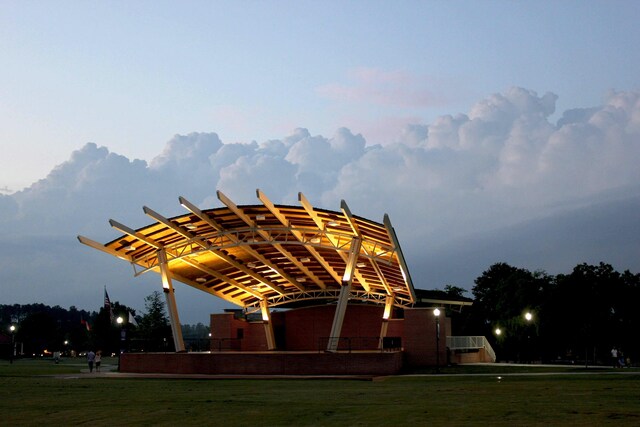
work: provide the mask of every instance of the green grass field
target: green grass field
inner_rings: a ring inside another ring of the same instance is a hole
[[[636,370],[587,370],[576,368],[549,368],[497,366],[444,368],[441,375],[389,377],[373,381],[352,380],[266,379],[203,380],[189,379],[125,378],[114,376],[91,376],[79,371],[86,368],[82,359],[68,359],[57,365],[48,360],[18,360],[11,365],[6,361],[0,361],[0,425],[167,425],[266,425],[270,426],[347,425],[386,425],[393,426],[416,425],[487,425],[491,426],[554,425],[640,425],[640,373]],[[112,367],[116,361],[106,359],[106,369]]]

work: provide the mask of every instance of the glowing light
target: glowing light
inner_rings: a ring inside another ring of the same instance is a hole
[[[199,277],[195,279],[196,281],[197,282],[202,283],[206,282],[206,278],[202,277]]]
[[[441,311],[437,308],[436,307],[433,311],[434,316],[438,317],[441,313]]]
[[[499,336],[503,333],[502,332],[500,328],[496,328],[494,332],[495,334],[495,335]]]
[[[257,214],[259,215],[256,215],[256,220],[258,221],[262,221],[266,219],[265,215],[261,214]]]
[[[533,316],[532,315],[530,312],[526,312],[524,316],[527,321],[531,321]]]

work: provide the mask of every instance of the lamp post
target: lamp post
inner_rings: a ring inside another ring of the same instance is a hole
[[[433,311],[434,317],[435,315],[436,335],[436,372],[439,373],[439,349],[440,333],[440,329],[439,318],[441,311],[437,308],[436,307]]]
[[[12,364],[15,353],[15,336],[16,326],[12,324],[11,326],[10,324],[9,330],[11,334],[11,340],[10,359],[10,364]]]
[[[533,317],[532,312],[528,311],[524,313],[524,318],[526,322],[527,326],[526,327],[527,338],[526,343],[526,349],[527,359],[530,364],[532,361],[532,356],[531,333],[531,329],[530,325],[532,321]]]
[[[496,344],[495,343],[496,346],[495,361],[498,362],[497,353],[498,355],[498,349],[502,350],[501,346],[502,342],[502,338],[503,331],[501,327],[497,325],[493,331],[493,332],[495,336]]]
[[[118,371],[120,371],[121,355],[124,351],[124,342],[126,338],[126,332],[124,328],[124,319],[122,316],[118,316],[116,320],[116,321],[120,328],[120,343],[118,355]]]

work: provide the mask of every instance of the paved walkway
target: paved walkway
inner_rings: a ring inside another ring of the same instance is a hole
[[[520,364],[500,363],[488,364],[469,364],[468,366],[504,367],[506,372],[478,373],[441,373],[419,374],[406,374],[386,376],[362,375],[228,375],[187,374],[143,373],[129,373],[117,371],[117,365],[103,365],[100,372],[89,373],[88,368],[80,370],[79,374],[71,374],[55,375],[55,377],[65,379],[96,378],[146,378],[215,380],[236,379],[286,379],[305,380],[332,379],[374,381],[384,380],[389,378],[416,377],[492,377],[541,376],[582,375],[640,375],[640,369],[634,368],[612,369],[606,366],[588,366],[586,370],[584,366],[541,364]],[[557,368],[561,370],[557,372],[545,370],[541,372],[509,372],[511,367],[525,367],[534,369],[541,368]],[[568,372],[566,368],[574,368]]]

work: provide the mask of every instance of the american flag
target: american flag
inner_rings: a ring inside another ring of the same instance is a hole
[[[113,322],[114,318],[113,308],[112,308],[110,300],[105,285],[104,292],[104,307],[109,310],[110,317],[110,321]]]

